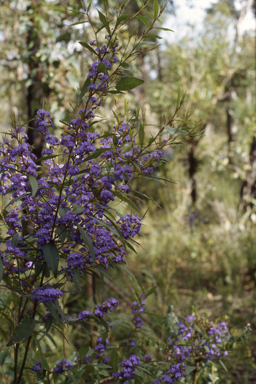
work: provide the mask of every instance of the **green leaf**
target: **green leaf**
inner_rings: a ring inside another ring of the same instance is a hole
[[[74,368],[70,370],[72,371],[72,372],[78,379],[79,377],[79,381],[80,380],[78,384],[85,384],[85,383],[82,377],[76,372],[75,368]],[[75,382],[77,382],[76,380]],[[74,377],[73,378],[74,380]]]
[[[156,29],[161,30],[175,32],[172,30],[167,28],[159,27],[154,27],[154,29]]]
[[[72,370],[72,374],[71,371],[67,371],[68,376],[72,381],[70,382],[74,383],[79,384],[79,383],[73,375],[74,372]]]
[[[120,66],[124,68],[129,68],[130,65],[128,63],[124,62],[119,64],[121,65]]]
[[[38,163],[42,162],[42,161],[58,157],[59,156],[61,155],[47,155],[45,156],[44,156],[36,160],[35,162]],[[60,122],[64,123],[64,122],[60,120]],[[66,123],[67,126],[70,124]]]
[[[111,351],[111,356],[110,358],[111,364],[113,368],[113,371],[116,372],[118,371],[119,362],[117,349],[113,349],[112,353]]]
[[[103,342],[107,339],[109,332],[106,330],[101,336]]]
[[[140,46],[151,45],[155,45],[156,43],[157,42],[147,41],[143,41],[139,43],[136,47],[137,48],[142,47]]]
[[[86,322],[82,321],[79,321],[78,324],[84,328],[91,336],[91,330]]]
[[[149,176],[143,176],[140,178],[151,179],[162,181],[166,181],[167,182],[176,184],[176,183],[170,180],[164,178],[156,177],[148,175]]]
[[[96,34],[104,28],[106,28],[108,32],[110,32],[109,25],[112,20],[113,22],[113,19],[112,19],[108,21],[101,26],[96,32]]]
[[[7,345],[8,347],[13,345],[26,339],[31,336],[33,332],[35,327],[35,323],[33,319],[30,317],[26,317],[28,318],[25,318],[19,323],[15,329],[14,333],[11,338]]]
[[[145,135],[144,131],[144,127],[143,124],[140,124],[139,131],[139,140],[141,147],[143,144]]]
[[[99,16],[100,20],[104,25],[107,21],[107,20],[104,14],[103,14],[97,9]]]
[[[32,196],[34,197],[38,189],[38,183],[34,176],[30,175],[29,176],[29,182],[31,186],[32,190]]]
[[[105,270],[98,266],[98,267],[95,268],[98,270],[102,277],[105,276],[110,280],[114,281],[113,280],[113,279]]]
[[[77,204],[74,204],[74,208],[72,212],[72,214],[81,214],[84,210],[85,208]]]
[[[56,343],[54,339],[51,335],[52,334],[47,333],[49,332],[44,332],[44,334],[48,339],[49,337],[49,339],[53,344],[56,348],[57,348],[57,347]]]
[[[10,337],[7,337],[7,335],[5,331],[1,328],[0,329],[0,333],[5,340],[6,340]]]
[[[108,224],[100,220],[95,217],[93,219],[98,222],[101,226],[103,226],[107,228],[116,235],[123,241],[123,239],[119,233],[115,228],[113,228]],[[113,194],[113,191],[112,192]]]
[[[69,27],[81,24],[89,22],[88,20],[84,20],[86,21],[77,22],[70,25],[69,26]]]
[[[228,369],[227,368],[221,359],[219,361],[222,366],[225,370],[227,373],[228,371]]]
[[[79,42],[82,46],[88,49],[88,50],[96,55],[97,55],[97,54],[93,48],[88,44],[84,42]]]
[[[149,28],[150,28],[150,26],[149,22],[148,22],[146,17],[144,16],[137,16],[134,18],[139,20],[145,25]]]
[[[109,67],[105,66],[103,62],[101,62],[98,66],[98,73],[104,72],[110,69]]]
[[[48,303],[47,306],[47,308],[51,314],[54,319],[56,324],[61,322],[61,320],[58,314],[58,312],[54,304],[55,303]]]
[[[84,159],[86,160],[83,161],[87,161],[98,157],[103,153],[110,150],[110,148],[101,148],[99,149],[98,149],[91,155]]]
[[[136,279],[132,272],[126,267],[122,264],[119,264],[118,267],[123,270],[134,280],[136,280]]]
[[[196,369],[196,366],[192,366],[186,365],[186,369],[185,373],[188,374]]]
[[[48,244],[44,244],[43,247],[43,252],[44,258],[47,264],[47,265],[51,270],[55,277],[57,277],[58,268],[59,260],[59,253],[57,248],[54,242],[52,241]]]
[[[132,190],[132,191],[141,196],[145,197],[145,198],[150,200],[154,202],[160,209],[161,207],[156,201],[145,194],[141,193],[137,191]]]
[[[113,138],[113,143],[115,147],[117,146],[118,142],[118,138],[119,137],[115,136]]]
[[[78,352],[81,360],[83,360],[88,352],[89,350],[89,344],[88,344],[84,345],[84,346],[80,348]]]
[[[90,79],[88,78],[87,77],[86,81],[85,81],[80,93],[79,98],[82,99],[82,98],[88,90],[87,88],[90,84]]]
[[[148,34],[143,37],[145,38],[160,39],[161,39],[163,38],[158,35],[154,34]]]
[[[154,293],[158,287],[159,286],[155,286],[153,287],[148,291],[146,295],[147,297]]]
[[[137,376],[141,377],[144,381],[143,380],[144,384],[146,382],[146,378],[145,374],[141,372],[136,368],[134,372],[134,375]]]
[[[4,273],[3,266],[2,258],[0,256],[0,283],[3,278]]]
[[[43,370],[44,369],[49,370],[49,367],[45,357],[45,355],[42,350],[41,346],[38,340],[35,340],[38,348],[41,362]]]
[[[117,196],[121,200],[127,203],[134,209],[138,211],[139,211],[138,207],[125,195],[120,192],[115,191],[111,191],[113,195]]]
[[[5,348],[0,354],[0,365],[3,365],[5,360],[8,355],[10,351],[8,348]]]
[[[140,79],[133,77],[124,77],[120,79],[116,86],[116,89],[119,91],[125,91],[130,90],[139,86],[145,82],[141,79]]]
[[[19,234],[17,233],[12,237],[11,241],[11,245],[14,247],[16,247],[18,243],[19,239]]]
[[[80,232],[82,238],[84,242],[88,248],[89,251],[92,257],[94,265],[94,267],[96,263],[95,260],[95,253],[93,243],[91,239],[83,229],[80,225],[77,225],[78,228]]]
[[[121,22],[126,20],[130,17],[132,16],[128,14],[124,14],[119,17],[118,17],[115,27],[116,29],[117,27]]]
[[[188,134],[188,132],[184,130],[179,130],[176,128],[171,128],[168,126],[164,125],[165,130],[172,135],[181,135]]]
[[[24,194],[20,196],[13,199],[8,203],[4,209],[5,209],[10,205],[16,201],[20,200],[28,196],[28,194]]]
[[[153,4],[154,16],[156,18],[157,18],[159,10],[158,0],[154,0]]]

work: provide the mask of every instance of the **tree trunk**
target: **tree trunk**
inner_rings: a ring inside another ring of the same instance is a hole
[[[188,160],[189,174],[191,185],[191,193],[190,191],[191,196],[192,204],[195,205],[197,198],[197,189],[196,176],[195,176],[197,168],[197,160],[195,156],[195,152],[196,144],[194,140],[193,140],[190,145],[190,149],[188,155]]]
[[[28,80],[31,80],[29,86],[27,90],[27,99],[26,97],[27,105],[28,125],[33,128],[36,128],[35,121],[35,116],[38,109],[42,107],[43,99],[42,74],[42,70],[40,67],[40,60],[36,57],[36,53],[39,51],[41,42],[37,29],[35,25],[36,22],[33,16],[33,13],[38,9],[39,1],[35,0],[33,2],[33,6],[28,7],[26,11],[34,10],[31,17],[31,25],[28,32],[27,41],[27,46],[29,51],[28,62]],[[43,146],[43,136],[39,132],[29,129],[27,135],[28,133],[28,143],[34,147],[33,152],[37,158],[41,157]]]
[[[240,198],[239,209],[241,210],[245,210],[249,207],[251,208],[255,205],[246,199],[246,197],[251,197],[255,199],[256,199],[256,139],[254,135],[253,140],[251,145],[250,154],[250,170],[247,176],[246,180],[243,181],[240,192]]]

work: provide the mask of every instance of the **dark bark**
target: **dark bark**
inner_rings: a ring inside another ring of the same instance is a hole
[[[243,181],[240,192],[240,201],[239,206],[241,210],[246,210],[247,206],[251,208],[255,205],[249,201],[246,201],[245,197],[247,196],[256,199],[256,139],[254,135],[253,140],[251,145],[250,154],[250,160],[249,158],[250,166],[250,170],[247,176],[246,180]]]
[[[37,28],[35,24],[35,20],[33,16],[34,12],[38,9],[39,1],[34,1],[32,6],[28,7],[27,11],[33,10],[31,21],[31,25],[28,32],[27,39],[27,46],[29,50],[28,55],[28,80],[31,80],[31,84],[29,86],[27,90],[27,96],[26,100],[27,104],[27,111],[29,126],[36,129],[35,122],[35,116],[37,111],[42,105],[43,101],[43,97],[42,70],[40,67],[40,61],[36,54],[40,48],[41,40],[39,36]],[[43,136],[39,132],[29,129],[27,135],[28,133],[28,143],[34,147],[33,152],[37,158],[41,157],[43,146]]]
[[[229,164],[233,164],[232,155],[232,146],[233,138],[232,131],[233,119],[231,113],[230,115],[230,110],[228,105],[226,109],[227,123],[227,127],[228,145],[228,156]]]
[[[191,198],[193,205],[196,203],[197,197],[197,192],[196,173],[198,163],[196,158],[195,155],[196,144],[193,140],[192,143],[190,145],[190,149],[188,155],[188,159],[189,175],[191,183]]]

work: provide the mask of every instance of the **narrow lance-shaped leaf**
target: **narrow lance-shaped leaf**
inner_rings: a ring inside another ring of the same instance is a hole
[[[157,18],[159,10],[158,0],[154,0],[153,4],[154,16],[156,18]]]
[[[81,90],[79,97],[80,99],[84,96],[88,89],[87,88],[90,84],[90,80],[91,79],[87,78]]]
[[[46,262],[48,267],[50,268],[56,278],[57,276],[59,260],[59,253],[57,248],[53,241],[48,244],[44,244],[43,247],[43,252],[44,258]]]
[[[111,364],[113,368],[113,371],[116,372],[118,371],[119,362],[118,357],[118,353],[116,349],[113,349],[112,353],[111,351],[111,356],[110,358]]]
[[[162,37],[158,35],[154,34],[148,34],[143,37],[145,38],[160,39],[162,39]]]
[[[32,194],[33,198],[35,196],[38,189],[38,183],[34,176],[30,175],[29,176],[29,182],[31,186],[32,190]]]
[[[97,55],[97,54],[92,47],[88,44],[84,42],[79,42],[82,46],[86,48],[93,53]]]
[[[130,17],[132,16],[128,14],[124,14],[122,15],[119,17],[118,17],[115,27],[116,28],[121,22],[126,20]]]
[[[78,352],[79,352],[80,359],[83,360],[88,352],[89,350],[89,344],[88,344],[84,345],[84,346],[80,348]]]
[[[31,336],[33,332],[35,327],[35,323],[33,319],[30,317],[26,317],[28,318],[23,319],[17,326],[10,340],[7,345],[8,347],[13,345],[26,339]]]
[[[133,77],[123,77],[125,78],[121,78],[117,84],[116,87],[117,90],[120,91],[130,90],[139,86],[140,85],[141,85],[145,82],[141,79],[140,79]]]
[[[150,28],[150,25],[146,17],[144,16],[138,16],[134,18],[139,20],[145,25],[149,28]]]
[[[139,131],[139,139],[140,145],[143,145],[145,135],[144,131],[144,127],[143,124],[140,124]]]
[[[156,42],[148,41],[143,41],[141,42],[135,47],[138,48],[142,46],[149,45],[153,45],[158,44]]]
[[[85,161],[87,161],[98,157],[103,153],[110,150],[109,148],[99,148],[101,149],[97,149],[92,155],[89,155],[86,159],[85,157]]]
[[[43,369],[49,369],[49,367],[44,354],[41,347],[40,343],[37,339],[36,342],[38,349],[39,353],[42,366]]]
[[[90,253],[93,259],[94,265],[94,267],[96,263],[95,260],[95,253],[93,243],[91,239],[79,224],[78,227],[78,228],[80,232],[81,236],[83,240],[87,246]]]
[[[11,241],[11,245],[14,247],[16,247],[18,243],[19,239],[19,234],[17,233],[12,237]]]

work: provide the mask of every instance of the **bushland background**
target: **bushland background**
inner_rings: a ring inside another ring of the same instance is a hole
[[[255,289],[256,277],[256,121],[255,32],[251,27],[256,16],[256,2],[251,0],[242,1],[224,0],[210,2],[169,0],[162,18],[166,27],[175,31],[157,34],[163,39],[151,38],[152,46],[159,45],[154,51],[142,54],[127,72],[143,79],[144,85],[122,98],[110,98],[105,105],[104,114],[106,129],[114,122],[112,110],[120,112],[126,103],[127,109],[134,110],[140,105],[141,117],[146,125],[146,135],[158,130],[175,109],[178,99],[184,97],[183,109],[191,114],[190,121],[195,124],[196,135],[188,141],[182,140],[167,153],[170,162],[154,170],[157,175],[175,183],[149,181],[136,186],[140,193],[135,203],[142,216],[146,212],[145,194],[151,197],[136,255],[130,255],[128,266],[138,280],[133,282],[128,275],[115,275],[113,281],[105,279],[110,294],[130,303],[137,284],[149,288],[157,285],[156,294],[150,297],[148,305],[152,313],[151,324],[160,336],[162,324],[156,315],[165,315],[172,310],[179,316],[188,314],[194,307],[214,318],[224,317],[235,334],[249,322],[253,331],[246,345],[241,346],[225,360],[228,371],[221,370],[221,383],[256,383],[256,293]],[[91,32],[84,21],[79,3],[72,0],[66,2],[55,0],[18,0],[8,2],[0,0],[0,122],[1,132],[7,131],[12,125],[30,121],[32,127],[36,110],[43,106],[53,114],[57,134],[71,114],[78,90],[84,82],[91,60],[78,41],[92,41]],[[107,294],[105,285],[97,281],[91,281],[83,286],[85,306],[92,305],[94,301],[102,302]],[[115,0],[101,1],[93,0],[91,9],[92,19],[96,13],[96,6],[109,14],[122,3]],[[44,143],[31,131],[29,139],[40,155]],[[139,0],[131,0],[126,7],[125,13],[135,13],[143,3]],[[138,20],[137,33],[142,35],[144,26]],[[77,305],[74,297],[67,302],[72,308]],[[120,42],[127,36],[120,34]]]

